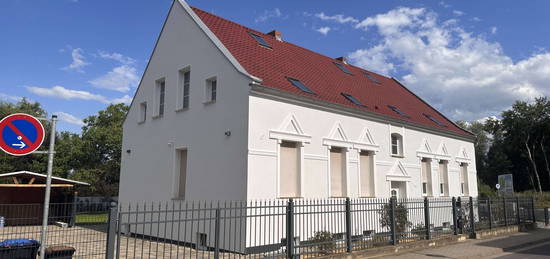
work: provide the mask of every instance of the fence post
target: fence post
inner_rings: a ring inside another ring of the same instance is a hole
[[[545,226],[549,226],[550,224],[550,215],[549,208],[544,208],[545,224]]]
[[[452,211],[453,225],[454,235],[458,235],[458,231],[457,216],[456,199],[455,197],[452,197]]]
[[[489,229],[493,229],[493,210],[490,208],[492,207],[491,204],[491,197],[488,197],[487,200],[487,208],[489,211]]]
[[[74,227],[76,224],[76,220],[77,206],[78,192],[74,192],[73,197],[73,201],[71,214],[70,227]]]
[[[215,228],[214,239],[215,237],[214,244],[214,257],[215,259],[219,259],[219,254],[220,250],[219,246],[220,236],[220,213],[221,215],[219,206],[215,211]]]
[[[117,231],[116,230],[117,226],[118,210],[118,205],[114,202],[110,204],[110,206],[108,218],[107,241],[106,250],[106,259],[114,259],[115,257],[115,251],[117,235]]]
[[[516,209],[517,225],[519,226],[521,224],[520,207],[520,201],[519,197],[516,197]]]
[[[475,225],[475,221],[474,206],[473,197],[470,196],[469,198],[470,214],[470,221],[471,231],[470,235],[473,236],[475,236],[476,232]]]
[[[352,232],[351,219],[351,202],[349,197],[347,197],[345,203],[345,213],[346,227],[346,240],[347,252],[350,253],[351,253],[353,249],[352,244],[352,235],[351,230]]]
[[[430,222],[430,216],[429,205],[429,201],[427,197],[425,197],[424,200],[424,211],[425,219],[426,235],[426,239],[429,240],[431,239]]]
[[[396,245],[398,242],[397,243],[396,226],[395,214],[396,204],[396,199],[395,197],[391,197],[390,200],[390,223],[391,239],[391,243],[392,245]]]
[[[535,205],[535,201],[534,197],[531,197],[531,205],[532,217],[533,223],[536,223],[536,216]]]
[[[289,199],[287,205],[286,225],[287,229],[287,245],[286,243],[287,257],[289,259],[293,259],[294,257],[294,203],[293,199]]]
[[[504,218],[504,222],[505,226],[508,226],[507,208],[506,201],[506,197],[501,198],[503,199],[503,204]]]

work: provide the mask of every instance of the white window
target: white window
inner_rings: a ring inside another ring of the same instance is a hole
[[[440,184],[440,195],[443,196],[449,196],[448,174],[448,161],[444,160],[440,160],[439,163],[439,174],[440,180],[439,178]]]
[[[165,79],[161,79],[156,81],[155,93],[156,103],[157,103],[156,108],[156,114],[155,112],[156,117],[161,117],[164,115],[165,97]]]
[[[432,192],[431,173],[431,159],[425,158],[424,157],[421,161],[421,171],[422,191],[423,195],[428,196],[432,196]]]
[[[142,102],[141,104],[140,102],[139,115],[138,123],[142,123],[146,121],[147,111],[147,102]]]
[[[206,80],[205,97],[205,102],[208,103],[215,102],[217,98],[217,79],[216,77],[212,77],[212,78]]]
[[[360,163],[360,195],[363,197],[375,197],[374,186],[375,182],[374,175],[374,153],[367,151],[362,151],[359,153]]]
[[[391,151],[392,155],[397,156],[403,156],[403,139],[401,135],[397,133],[392,133],[391,136]]]
[[[188,153],[187,149],[177,149],[176,152],[176,192],[175,198],[180,199],[185,199],[186,183],[187,178],[188,160]]]
[[[188,67],[179,71],[178,88],[178,109],[180,110],[189,108],[190,88],[190,68]]]
[[[343,148],[333,147],[330,150],[330,193],[331,197],[346,197],[346,191],[345,162],[345,151]]]
[[[279,197],[290,198],[300,197],[300,155],[298,146],[298,143],[294,142],[283,141],[280,145],[280,162]]]
[[[461,163],[460,166],[460,184],[461,194],[465,196],[469,196],[468,176],[468,164],[466,163]]]

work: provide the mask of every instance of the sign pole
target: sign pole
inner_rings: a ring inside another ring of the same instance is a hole
[[[51,123],[51,128],[50,143],[48,153],[47,176],[46,186],[45,193],[44,201],[43,216],[41,236],[40,259],[45,259],[45,251],[47,239],[47,231],[48,223],[49,207],[51,187],[51,183],[53,164],[55,142],[56,132],[56,126],[57,116],[52,114]]]

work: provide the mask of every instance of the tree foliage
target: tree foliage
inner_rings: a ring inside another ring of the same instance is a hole
[[[548,150],[550,150],[550,101],[545,97],[539,97],[532,102],[518,101],[509,109],[501,113],[501,119],[489,119],[485,123],[475,122],[469,125],[465,123],[459,124],[476,135],[476,155],[478,176],[482,182],[492,187],[497,183],[498,174],[513,174],[514,180],[514,187],[516,191],[535,190],[539,192],[550,190],[550,169],[548,157]]]
[[[85,119],[81,135],[69,132],[57,132],[56,137],[56,153],[54,157],[54,165],[52,175],[82,181],[92,184],[89,188],[82,189],[82,195],[116,196],[118,191],[122,137],[122,124],[129,107],[122,104],[110,105],[96,114]],[[46,174],[47,156],[42,154],[33,154],[21,157],[16,157],[1,153],[0,158],[0,173],[26,170]],[[1,118],[14,113],[25,113],[40,117],[47,117],[46,113],[39,103],[32,103],[23,99],[16,103],[0,102],[0,114]],[[46,129],[46,138],[41,149],[48,149],[50,126],[48,122],[43,122]]]

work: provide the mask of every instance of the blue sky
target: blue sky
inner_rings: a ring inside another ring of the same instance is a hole
[[[209,1],[189,0],[189,4],[261,31],[280,30],[285,40],[332,57],[348,56],[351,63],[396,78],[452,119],[476,120],[495,115],[507,108],[517,99],[530,100],[538,96],[550,94],[550,35],[547,28],[550,24],[550,1],[538,1],[347,1],[345,5],[340,1]],[[60,129],[79,133],[82,119],[113,103],[130,101],[142,74],[170,5],[170,0],[119,0],[4,0],[0,9],[0,29],[2,33],[0,63],[0,99],[12,102],[24,97],[41,102],[49,113],[58,113],[61,119]]]

